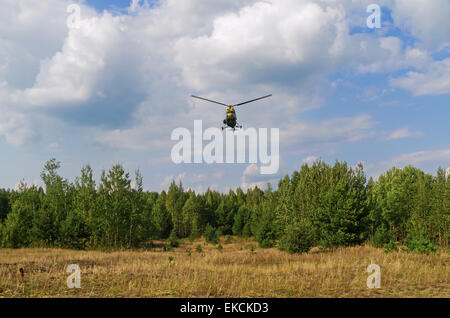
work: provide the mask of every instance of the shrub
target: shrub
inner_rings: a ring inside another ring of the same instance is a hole
[[[436,252],[437,250],[436,246],[428,239],[428,234],[425,230],[421,230],[420,232],[413,234],[408,234],[406,241],[405,239],[406,251],[409,252],[415,252],[423,254],[428,254]]]
[[[199,232],[192,232],[189,236],[189,240],[191,243],[195,241],[195,240],[200,238],[201,236],[202,235],[197,233]]]
[[[219,243],[219,237],[218,232],[214,227],[209,224],[208,224],[205,229],[204,235],[206,240],[206,242],[210,243],[215,244]]]
[[[384,251],[385,253],[396,252],[398,251],[398,248],[396,243],[395,240],[392,240],[390,241],[386,244],[384,245],[385,249]]]
[[[233,239],[231,235],[227,235],[226,238],[226,239],[225,243],[228,244],[232,243],[233,241]]]
[[[180,243],[179,239],[176,234],[174,230],[173,229],[169,236],[168,241],[170,246],[173,247],[178,247]]]
[[[217,247],[218,250],[221,251],[222,251],[223,247],[220,243]]]
[[[306,222],[299,222],[299,223],[287,225],[284,235],[281,238],[278,245],[278,249],[286,251],[290,253],[308,253],[313,246],[313,235],[312,228],[310,224]]]
[[[203,250],[200,244],[197,245],[195,250],[197,251],[195,252],[202,253],[203,251]]]
[[[246,238],[251,237],[252,235],[251,228],[249,224],[247,224],[249,223],[245,224],[242,232],[242,236]]]
[[[377,228],[374,235],[372,245],[375,247],[380,248],[385,247],[389,244],[391,246],[393,246],[393,242],[395,245],[395,239],[392,232],[384,225],[381,225],[383,226]]]
[[[275,238],[275,234],[269,222],[263,222],[258,229],[257,235],[256,236],[256,240],[261,248],[270,248],[274,246]]]

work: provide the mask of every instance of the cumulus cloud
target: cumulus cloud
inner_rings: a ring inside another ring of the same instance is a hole
[[[423,46],[431,49],[438,50],[450,44],[450,39],[447,34],[450,34],[450,22],[448,18],[450,15],[450,2],[446,0],[430,0],[426,1],[418,0],[397,0],[393,2],[392,16],[397,26],[409,30],[415,36],[421,40]]]
[[[44,106],[51,106],[56,104],[60,107],[61,103],[86,101],[91,98],[102,70],[105,68],[105,60],[107,53],[118,48],[121,44],[119,40],[121,31],[119,22],[120,18],[114,17],[107,12],[100,17],[84,18],[80,24],[80,28],[76,29],[71,29],[68,36],[65,41],[61,51],[56,53],[52,58],[41,62],[40,71],[36,78],[36,82],[32,88],[25,90],[24,94],[31,105]]]
[[[0,52],[0,81],[6,81],[11,88],[23,89],[32,86],[36,76],[39,72],[40,64],[41,60],[52,57],[55,52],[59,50],[67,33],[66,20],[67,16],[66,9],[70,1],[60,0],[36,1],[22,1],[6,0],[2,1],[0,13]]]
[[[219,87],[239,87],[243,83],[257,85],[278,83],[283,78],[283,84],[289,86],[316,76],[329,70],[339,58],[343,50],[343,40],[347,33],[344,10],[340,7],[322,6],[310,1],[277,0],[270,2],[262,1],[246,6],[235,12],[218,17],[214,22],[214,27],[211,34],[194,37],[184,37],[175,42],[176,60],[182,70],[184,79],[195,90],[213,90]]]
[[[0,136],[3,136],[6,142],[15,146],[19,146],[37,137],[37,126],[34,121],[38,118],[31,113],[23,111],[24,102],[22,94],[22,90],[32,86],[35,78],[39,71],[41,60],[52,56],[62,43],[65,35],[65,23],[66,15],[60,13],[65,12],[68,1],[52,0],[43,2],[23,1],[14,1],[8,0],[2,2],[0,13],[0,109],[1,115],[0,120]],[[48,19],[49,15],[53,15],[53,19]]]
[[[391,85],[408,90],[415,96],[450,94],[450,57],[441,61],[431,63],[426,73],[413,72],[409,72],[403,77],[391,79]]]

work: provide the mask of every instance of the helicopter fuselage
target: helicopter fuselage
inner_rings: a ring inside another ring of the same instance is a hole
[[[233,106],[228,106],[227,109],[226,113],[226,117],[223,122],[223,123],[229,127],[234,129],[236,127],[237,123],[237,118],[235,110]]]

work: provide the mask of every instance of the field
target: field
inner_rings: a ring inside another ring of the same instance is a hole
[[[254,242],[234,238],[232,243],[221,242],[223,249],[219,250],[216,245],[206,244],[201,240],[193,242],[185,241],[172,251],[164,251],[161,245],[147,251],[122,251],[112,252],[63,250],[59,249],[0,249],[0,297],[450,297],[450,265],[448,251],[443,250],[433,255],[422,255],[402,252],[385,254],[383,250],[365,246],[343,248],[332,251],[322,251],[315,249],[307,254],[293,255],[273,249],[259,249]],[[366,283],[368,276],[366,269],[369,264],[378,264],[381,268],[381,289],[368,289]],[[78,264],[81,269],[81,289],[68,289],[66,268],[70,264]]]

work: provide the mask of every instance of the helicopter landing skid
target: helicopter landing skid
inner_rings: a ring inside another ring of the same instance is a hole
[[[232,129],[234,131],[238,130],[243,128],[243,126],[239,124],[237,124],[234,128],[227,126],[223,126],[221,127],[222,131],[228,129]]]

